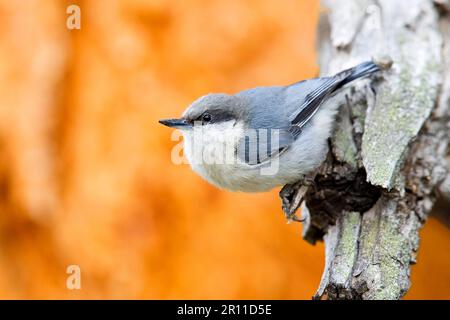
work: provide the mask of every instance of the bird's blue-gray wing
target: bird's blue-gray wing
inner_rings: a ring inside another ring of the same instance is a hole
[[[267,147],[267,154],[264,152],[258,155],[256,163],[260,163],[273,157],[289,147],[292,143],[300,134],[303,128],[314,115],[322,104],[328,97],[348,83],[354,80],[371,74],[380,70],[378,66],[372,62],[364,62],[355,67],[343,71],[331,77],[318,78],[302,81],[286,87],[267,87],[257,88],[245,91],[238,94],[245,97],[250,100],[249,117],[249,127],[255,129],[278,129],[279,142]],[[245,152],[241,154],[248,160],[251,153]],[[240,148],[244,142],[247,145],[253,141],[246,142],[242,141],[239,145]]]
[[[248,164],[253,165],[262,163],[273,158],[288,148],[295,140],[298,136],[300,131],[297,126],[294,125],[298,119],[305,121],[308,114],[311,118],[314,113],[314,109],[307,107],[313,102],[317,101],[316,95],[322,90],[327,87],[330,82],[330,78],[315,78],[317,79],[306,80],[289,86],[279,87],[264,87],[252,89],[237,94],[246,97],[250,102],[250,106],[248,114],[249,134],[240,140],[238,145],[237,152],[238,158]],[[259,138],[255,137],[255,131],[257,137],[264,131],[270,131],[270,142],[267,146],[263,146]]]
[[[286,87],[281,86],[275,87],[261,87],[248,90],[238,93],[237,96],[243,97],[249,102],[247,106],[246,119],[248,127],[243,137],[239,140],[236,152],[239,160],[251,165],[259,164],[274,157],[291,145],[294,140],[293,135],[289,132],[290,122],[289,116],[294,110],[289,111],[285,105],[286,95]]]
[[[348,83],[354,80],[371,74],[380,70],[378,66],[374,63],[369,61],[360,64],[352,68],[340,72],[334,76],[324,78],[314,79],[315,83],[311,83],[311,80],[305,81],[304,86],[308,86],[310,83],[315,87],[311,88],[299,88],[303,90],[308,89],[313,89],[305,91],[310,92],[305,96],[297,114],[291,123],[293,127],[291,130],[297,135],[301,132],[302,127],[311,119],[325,100],[331,95]]]
[[[294,138],[290,131],[282,129],[275,129],[266,128],[262,129],[248,129],[238,142],[236,150],[237,156],[239,160],[250,165],[255,165],[263,163],[266,161],[271,159],[280,154],[290,146],[294,140]]]

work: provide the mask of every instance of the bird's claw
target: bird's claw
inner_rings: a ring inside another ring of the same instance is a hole
[[[305,221],[306,219],[299,218],[295,213],[295,212],[291,214],[285,214],[286,220],[287,220],[287,224],[290,224],[292,221],[297,222],[301,222],[301,223]]]
[[[288,223],[293,221],[298,222],[304,222],[305,220],[298,217],[296,214],[297,209],[299,208],[307,191],[308,187],[312,186],[314,189],[316,188],[315,183],[313,178],[305,176],[303,179],[293,184],[286,185],[281,189],[280,193],[280,197],[282,200],[282,208]]]

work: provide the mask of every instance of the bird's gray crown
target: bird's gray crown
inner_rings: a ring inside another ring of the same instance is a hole
[[[186,110],[183,114],[183,118],[189,123],[199,122],[206,123],[218,123],[233,120],[243,119],[245,113],[245,100],[237,96],[225,94],[208,94],[194,101]]]

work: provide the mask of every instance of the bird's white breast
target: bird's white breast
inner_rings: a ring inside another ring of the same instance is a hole
[[[233,120],[221,123],[195,127],[193,130],[183,131],[184,139],[184,152],[193,170],[209,182],[221,188],[233,189],[233,183],[240,180],[239,165],[236,160],[236,146],[243,132],[242,125],[238,124]]]
[[[230,121],[218,124],[214,124],[196,128],[188,131],[183,131],[184,139],[184,152],[193,170],[213,185],[233,191],[256,192],[267,191],[283,183],[287,176],[295,179],[299,175],[290,171],[280,175],[280,172],[283,168],[279,166],[279,161],[278,157],[269,163],[262,165],[248,165],[238,158],[236,153],[237,145],[246,132],[241,124],[234,121]]]

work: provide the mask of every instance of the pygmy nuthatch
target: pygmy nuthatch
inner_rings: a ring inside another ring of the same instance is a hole
[[[285,86],[260,87],[243,91],[233,95],[223,94],[211,94],[201,97],[190,105],[179,119],[160,120],[163,125],[180,129],[184,137],[184,152],[193,170],[205,179],[216,186],[234,191],[254,192],[265,191],[281,185],[291,184],[301,180],[320,166],[329,150],[327,140],[331,134],[339,104],[331,98],[345,85],[359,78],[367,76],[380,70],[379,66],[372,62],[365,62],[333,76],[311,79]]]

